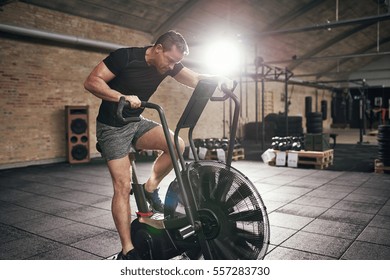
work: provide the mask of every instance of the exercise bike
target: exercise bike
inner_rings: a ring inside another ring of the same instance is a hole
[[[233,91],[222,85],[222,96],[213,96],[218,84],[211,80],[202,80],[197,85],[177,125],[174,135],[174,144],[171,139],[169,130],[163,109],[159,105],[148,102],[142,102],[142,107],[156,110],[158,112],[171,157],[176,178],[169,186],[166,194],[164,214],[153,213],[149,208],[145,198],[142,184],[138,183],[135,163],[132,159],[133,176],[132,191],[134,193],[138,210],[137,217],[131,224],[132,241],[142,259],[170,259],[183,255],[190,259],[263,259],[267,251],[269,240],[269,223],[265,205],[255,187],[246,176],[231,166],[239,115],[239,102]],[[224,101],[230,98],[234,101],[235,107],[232,121],[229,145],[226,159],[226,163],[208,160],[200,160],[192,137],[194,129],[208,101]],[[179,131],[184,128],[188,128],[188,138],[194,161],[187,164],[179,150]],[[118,104],[117,117],[124,123],[139,121],[138,117],[123,117],[123,109],[130,104],[122,97]]]

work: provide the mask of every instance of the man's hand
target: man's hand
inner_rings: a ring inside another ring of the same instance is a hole
[[[130,106],[132,109],[136,109],[141,107],[141,100],[137,97],[139,96],[133,95],[127,95],[129,96],[125,96],[126,101],[129,102]]]
[[[222,85],[225,84],[227,88],[227,89],[232,90],[234,86],[234,81],[226,77],[218,77],[218,88],[221,92],[222,90]]]

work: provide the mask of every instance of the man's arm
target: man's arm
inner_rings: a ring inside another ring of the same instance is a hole
[[[195,88],[201,78],[200,77],[201,75],[193,71],[188,68],[184,67],[180,72],[173,77],[176,81],[180,82],[180,83],[192,88]]]
[[[92,71],[85,81],[84,84],[85,89],[95,95],[95,96],[104,100],[115,102],[119,102],[120,97],[124,95],[117,91],[112,89],[108,86],[108,82],[114,78],[115,76],[107,67],[104,62],[100,62]],[[131,95],[129,96],[125,96],[126,100],[130,102],[132,108],[137,108],[141,106],[141,102],[137,96]]]
[[[194,88],[195,88],[199,81],[203,79],[212,79],[218,82],[219,86],[218,85],[219,90],[221,88],[220,84],[224,83],[229,87],[227,88],[232,88],[233,86],[233,81],[225,77],[212,75],[202,74],[197,73],[185,67],[178,73],[178,74],[174,76],[174,79],[179,82],[189,87]]]

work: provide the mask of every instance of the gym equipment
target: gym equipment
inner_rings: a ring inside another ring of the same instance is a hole
[[[285,137],[281,137],[275,136],[276,137],[272,137],[272,141],[271,148],[275,150],[285,151],[290,150],[299,151],[304,149],[304,137],[289,136]]]
[[[245,175],[231,166],[232,158],[239,115],[239,102],[233,91],[222,86],[223,96],[212,96],[218,84],[210,80],[202,80],[197,85],[176,127],[173,144],[171,139],[164,112],[159,105],[147,102],[142,102],[142,107],[157,110],[172,159],[173,167],[176,177],[167,190],[164,215],[160,213],[152,213],[146,203],[142,185],[134,177],[132,185],[138,209],[138,218],[131,223],[132,242],[143,259],[169,259],[185,253],[189,259],[261,259],[265,256],[269,242],[269,223],[266,208],[256,188]],[[235,107],[226,162],[209,161],[199,160],[192,136],[193,131],[208,101],[224,101],[230,98],[234,101]],[[179,131],[184,128],[189,129],[188,135],[189,141],[195,160],[190,163],[186,163],[178,148]],[[129,105],[123,97],[118,104],[117,117],[125,123],[137,121],[138,118],[122,116],[122,111],[125,105]],[[135,165],[133,160],[133,175],[136,176]],[[175,147],[177,152],[179,160],[175,158]]]
[[[383,163],[384,166],[390,166],[390,125],[380,125],[378,128],[378,134],[377,138],[378,142],[378,156],[379,160]]]
[[[311,112],[307,114],[306,119],[307,117],[306,122],[307,133],[322,133],[323,131],[323,114],[320,112]]]

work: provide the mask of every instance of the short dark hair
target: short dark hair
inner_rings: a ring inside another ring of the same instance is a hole
[[[179,33],[173,30],[171,30],[163,34],[156,40],[155,45],[161,44],[163,48],[164,51],[172,50],[171,49],[174,44],[178,49],[180,51],[185,55],[188,55],[189,51],[189,48],[183,36]]]

